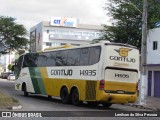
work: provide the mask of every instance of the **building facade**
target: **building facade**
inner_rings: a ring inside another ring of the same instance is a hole
[[[149,96],[160,97],[160,28],[157,28],[149,30],[147,41],[147,80],[146,85],[148,89],[147,90],[147,95]]]
[[[64,18],[58,17],[53,17],[52,16],[51,21],[46,22],[46,21],[41,22],[35,26],[30,29],[30,39],[31,43],[30,46],[30,50],[34,52],[37,51],[41,51],[45,49],[45,48],[63,45],[67,44],[76,45],[81,45],[90,43],[93,39],[96,39],[100,37],[100,32],[98,31],[102,29],[102,26],[96,25],[79,24],[78,20],[74,18],[70,18],[62,17]]]

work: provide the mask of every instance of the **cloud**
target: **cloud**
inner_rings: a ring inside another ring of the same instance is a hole
[[[1,7],[0,8],[1,15],[6,16],[10,16],[16,18],[17,18],[17,22],[22,24],[25,25],[28,30],[29,30],[29,28],[35,25],[41,21],[49,21],[52,16],[62,17],[66,16],[67,17],[74,17],[80,19],[80,23],[89,24],[103,24],[107,22],[107,17],[105,14],[105,12],[102,7],[104,6],[106,0],[0,0]]]

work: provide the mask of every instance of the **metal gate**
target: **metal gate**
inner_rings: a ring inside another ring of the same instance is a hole
[[[156,97],[160,97],[160,71],[154,71],[154,96]]]
[[[152,79],[152,71],[148,71],[148,96],[151,96],[151,91],[152,81],[151,83]]]

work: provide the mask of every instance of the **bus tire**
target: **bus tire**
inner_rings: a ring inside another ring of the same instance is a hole
[[[70,95],[69,97],[68,89],[65,87],[64,86],[61,90],[60,95],[62,103],[65,104],[69,103]]]
[[[28,97],[26,96],[28,96],[27,88],[26,84],[24,84],[23,89],[24,96]]]
[[[103,103],[103,105],[102,103],[103,107],[108,108],[113,104],[110,103]]]
[[[77,88],[74,88],[71,94],[71,100],[73,105],[77,106],[81,104],[83,102],[79,100],[79,93]]]
[[[48,99],[51,99],[53,97],[49,95],[48,94]]]
[[[96,106],[100,103],[97,102],[89,101],[86,103],[90,106]]]

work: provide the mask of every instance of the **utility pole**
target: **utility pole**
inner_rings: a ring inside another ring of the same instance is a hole
[[[147,6],[148,8],[147,0],[144,0],[143,3],[143,9],[142,24],[142,34],[141,49],[141,67],[140,65],[141,73],[140,84],[139,99],[139,105],[143,105],[146,104],[146,84],[147,78],[146,71],[147,73],[146,68],[146,54],[147,48],[146,50],[147,46],[146,48],[147,43],[146,45],[147,41],[146,43],[147,39]]]

